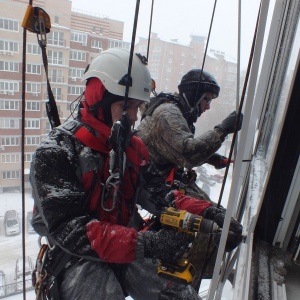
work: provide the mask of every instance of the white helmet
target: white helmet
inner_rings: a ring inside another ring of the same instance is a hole
[[[128,74],[129,55],[129,51],[121,48],[113,48],[102,52],[95,57],[90,64],[88,69],[81,79],[84,80],[93,77],[99,78],[105,87],[110,93],[121,96],[125,96],[126,86],[119,83],[124,76]],[[128,98],[149,102],[150,101],[151,81],[150,73],[146,64],[137,54],[133,55],[131,72],[132,84],[129,88]]]

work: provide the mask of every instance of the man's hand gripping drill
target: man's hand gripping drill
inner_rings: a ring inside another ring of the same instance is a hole
[[[216,223],[211,220],[206,219],[200,216],[192,214],[184,210],[178,210],[172,207],[168,207],[161,213],[160,218],[160,222],[162,226],[167,227],[192,236],[193,238],[196,233],[212,234],[220,231],[219,227]],[[191,283],[195,274],[195,268],[186,258],[182,257],[177,263],[161,261],[158,267],[158,275],[176,282],[187,284]]]

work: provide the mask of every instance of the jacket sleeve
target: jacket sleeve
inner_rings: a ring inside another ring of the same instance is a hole
[[[54,139],[47,138],[45,142],[37,149],[31,165],[30,179],[35,195],[35,204],[38,208],[45,223],[50,236],[62,249],[71,254],[89,259],[93,259],[116,263],[127,263],[134,260],[136,248],[137,231],[132,228],[128,228],[107,222],[102,222],[90,214],[86,206],[86,202],[87,198],[80,179],[81,175],[78,166],[78,159],[73,146],[68,136],[66,139],[62,139],[58,142]]]
[[[206,201],[207,200],[200,200],[190,196],[183,194],[177,190],[174,190],[174,194],[175,198],[174,203],[176,208],[181,210],[185,210],[190,213],[202,216],[205,209],[213,205],[211,203]]]
[[[159,163],[159,157],[163,157],[166,161],[170,161],[175,164],[188,168],[191,168],[199,165],[209,158],[214,153],[219,149],[223,141],[222,138],[222,134],[216,129],[207,131],[207,132],[197,137],[194,137],[189,128],[187,123],[178,107],[176,105],[169,103],[165,103],[158,106],[153,113],[152,116],[147,116],[140,126],[140,132],[139,134],[146,143],[149,148],[149,152],[154,156],[154,160]],[[146,137],[145,131],[148,135]]]

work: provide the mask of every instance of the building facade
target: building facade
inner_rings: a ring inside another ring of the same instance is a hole
[[[34,1],[34,5],[43,9],[51,18],[51,29],[47,36],[48,75],[53,94],[56,101],[62,123],[69,116],[72,102],[83,92],[84,84],[81,79],[87,64],[100,52],[111,47],[121,47],[129,49],[129,43],[122,42],[124,22],[110,19],[106,16],[80,11],[72,10],[72,2],[67,0],[42,0]],[[29,1],[22,0],[0,1],[0,151],[0,191],[20,189],[21,182],[22,124],[22,94],[23,30],[22,23]],[[27,180],[31,158],[38,144],[50,132],[50,125],[47,116],[45,103],[48,99],[46,79],[40,48],[37,41],[37,35],[27,30],[26,43],[25,107],[25,131],[24,152],[25,174],[26,187],[30,187]]]
[[[45,72],[41,53],[36,34],[27,31],[25,43],[22,24],[28,4],[27,0],[0,0],[0,191],[6,191],[20,189],[22,180],[21,167],[24,159],[25,177],[25,187],[30,188],[27,178],[32,157],[38,144],[51,130],[46,111],[46,104],[48,97]],[[120,47],[130,50],[130,43],[123,41],[124,22],[112,20],[108,16],[72,9],[72,2],[68,0],[40,0],[34,2],[34,6],[41,7],[51,18],[51,29],[47,36],[48,77],[58,109],[61,122],[65,121],[71,114],[77,99],[84,89],[84,83],[81,78],[87,66],[98,53],[109,48]],[[139,52],[148,57],[148,63],[151,75],[156,82],[156,92],[175,92],[183,75],[191,69],[202,67],[206,38],[202,36],[191,36],[191,41],[189,46],[179,44],[176,40],[166,41],[159,39],[157,34],[152,33],[149,45],[147,39],[141,38],[135,46],[135,52]],[[231,79],[236,75],[235,62],[227,60],[224,54],[216,52],[208,54],[204,68],[216,76],[220,83],[222,92],[219,98],[226,98],[228,93],[232,94],[235,89],[232,85]],[[22,70],[24,60],[26,67],[24,90],[25,105],[25,134],[22,133]],[[26,54],[23,58],[23,43],[26,47]],[[146,54],[149,47],[149,55]]]

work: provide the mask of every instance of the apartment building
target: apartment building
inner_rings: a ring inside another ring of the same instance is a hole
[[[42,0],[34,1],[34,5],[46,11],[51,20],[51,29],[47,36],[48,73],[51,86],[57,105],[62,123],[70,114],[71,103],[83,92],[84,86],[81,77],[87,65],[99,52],[112,47],[121,47],[129,49],[129,43],[123,42],[123,22],[110,19],[106,16],[98,14],[72,10],[72,2],[67,0]],[[22,91],[23,32],[22,23],[29,1],[21,0],[2,1],[0,3],[0,171],[0,191],[7,191],[21,188],[21,141]],[[25,95],[25,142],[24,154],[26,187],[30,187],[27,180],[31,158],[38,144],[50,132],[50,126],[47,116],[45,104],[48,98],[45,73],[40,48],[37,41],[37,35],[29,32],[26,37],[26,72]]]
[[[90,12],[76,10],[72,8],[72,2],[68,0],[36,0],[33,5],[43,9],[51,18],[51,29],[47,36],[48,76],[62,123],[69,117],[78,97],[84,91],[84,84],[81,79],[86,67],[99,52],[111,48],[118,47],[130,49],[130,43],[123,41],[124,22],[111,19],[107,16]],[[22,176],[21,172],[22,160],[22,98],[23,32],[22,23],[28,4],[28,0],[0,0],[0,191],[20,190]],[[188,46],[179,44],[177,40],[165,41],[160,39],[156,33],[152,33],[149,45],[148,39],[142,38],[135,44],[135,51],[147,56],[147,51],[149,46],[148,64],[152,78],[156,81],[156,92],[175,92],[182,76],[192,68],[201,68],[206,39],[206,37],[193,35]],[[41,51],[37,39],[37,35],[27,31],[26,40],[26,51],[25,108],[24,162],[25,172],[25,188],[30,188],[28,181],[28,176],[31,159],[38,144],[51,130],[46,111],[46,103],[48,99],[46,80]],[[225,54],[216,51],[207,56],[205,69],[216,75],[218,80],[222,80],[222,86],[230,86],[228,92],[233,93],[232,83],[235,75],[235,62],[227,60]],[[227,98],[223,91],[219,98]],[[230,70],[232,76],[228,76]]]

